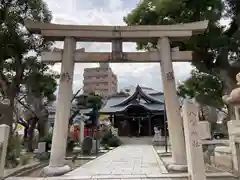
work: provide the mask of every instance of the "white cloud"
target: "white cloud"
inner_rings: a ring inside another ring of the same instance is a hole
[[[53,14],[53,23],[66,24],[70,24],[105,25],[124,25],[123,18],[129,12],[135,7],[137,0],[128,0],[128,2],[124,2],[123,0],[105,0],[101,1],[97,0],[52,0],[46,0],[49,7]],[[143,85],[162,90],[162,86],[160,70],[160,65],[155,63],[156,64],[147,63],[149,64],[144,63],[140,64],[111,64],[113,71],[117,74],[119,81],[119,87],[121,87],[138,84]],[[75,64],[74,85],[74,91],[75,91],[82,86],[83,76],[83,68],[97,66],[96,62],[95,64]],[[174,63],[174,69],[177,81],[185,79],[189,74],[192,68],[189,63]],[[87,43],[82,42],[77,45],[78,48],[83,47],[88,51],[111,51],[111,43]],[[136,51],[136,47],[135,43],[124,43],[123,50],[129,52]],[[60,71],[60,65],[55,65],[54,69]],[[62,43],[57,43],[57,46],[62,46]],[[127,6],[130,4],[133,6],[131,7]]]

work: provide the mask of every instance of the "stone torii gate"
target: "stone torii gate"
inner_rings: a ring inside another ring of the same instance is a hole
[[[151,62],[161,62],[161,70],[168,123],[169,134],[172,147],[172,169],[178,169],[185,168],[187,163],[186,160],[184,136],[182,119],[180,113],[180,106],[176,91],[172,61],[180,62],[192,60],[193,53],[188,51],[171,51],[170,45],[170,41],[178,41],[187,39],[193,35],[204,33],[208,26],[208,21],[204,21],[185,24],[173,25],[131,26],[108,26],[64,25],[26,21],[26,26],[31,33],[40,34],[47,40],[60,41],[64,41],[64,49],[51,52],[43,52],[42,57],[42,61],[55,63],[62,62],[58,99],[57,100],[56,117],[53,134],[50,162],[49,166],[44,169],[46,174],[61,174],[70,170],[70,168],[64,164],[64,160],[66,151],[66,146],[68,126],[68,119],[70,115],[70,111],[72,94],[72,86],[74,66],[74,62],[84,62],[88,63],[92,62],[131,63],[142,62],[146,63]],[[140,40],[150,40],[153,39],[158,39],[157,51],[145,52],[130,52],[128,53],[122,52],[122,42],[136,42]],[[76,50],[76,41],[105,42],[112,42],[112,53],[104,52],[85,52],[85,49]]]

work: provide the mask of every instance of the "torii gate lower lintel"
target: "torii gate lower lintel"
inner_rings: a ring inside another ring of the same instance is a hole
[[[117,57],[115,53],[105,52],[85,52],[84,48],[80,49],[77,49],[74,53],[74,62],[77,63],[102,63],[106,62],[113,63],[157,63],[161,62],[160,56],[158,51],[142,52],[119,52],[118,56]],[[48,63],[61,63],[62,61],[63,49],[54,49],[53,51],[49,51],[45,52],[42,53],[42,61]],[[188,62],[192,61],[193,53],[192,51],[172,51],[171,54],[172,62]]]
[[[202,33],[207,29],[208,21],[199,22],[187,24],[160,26],[85,26],[61,25],[33,22],[27,21],[26,26],[31,32],[41,34],[46,38],[50,40],[57,40],[64,41],[64,49],[51,52],[43,52],[42,57],[43,61],[48,62],[62,62],[61,74],[59,92],[57,101],[56,116],[53,135],[50,162],[49,166],[43,169],[46,174],[61,174],[71,169],[63,163],[66,151],[68,119],[70,115],[70,111],[72,94],[72,83],[74,66],[74,62],[120,62],[124,63],[129,62],[133,63],[138,62],[161,62],[161,70],[168,123],[169,136],[172,147],[172,160],[173,164],[169,167],[176,170],[186,169],[186,159],[183,126],[180,111],[180,107],[176,91],[176,87],[173,70],[172,61],[192,61],[192,52],[186,51],[172,51],[170,47],[170,41],[188,38],[193,35]],[[153,38],[159,38],[157,51],[143,52],[138,52],[122,53],[122,42],[131,41],[136,41],[142,39],[150,39]],[[85,49],[76,50],[76,41],[85,41],[112,42],[112,53],[95,53],[85,52]]]

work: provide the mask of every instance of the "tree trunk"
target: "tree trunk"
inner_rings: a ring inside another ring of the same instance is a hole
[[[39,132],[39,137],[40,139],[44,137],[46,134],[46,125],[45,120],[41,118],[40,120],[39,118],[38,124],[38,128],[37,128]]]
[[[33,143],[34,131],[36,127],[37,122],[37,118],[33,118],[31,121],[28,133],[28,152],[33,152]]]
[[[27,97],[28,104],[30,104],[32,109],[37,117],[38,120],[37,125],[38,123],[37,129],[39,132],[39,138],[41,138],[45,136],[46,134],[46,123],[48,119],[48,113],[43,103],[42,96],[37,97],[29,91],[28,98]]]
[[[24,132],[23,141],[24,146],[27,148],[28,136],[29,124],[28,126],[24,128]]]
[[[14,121],[13,117],[14,111],[14,99],[10,99],[10,103],[9,105],[7,104],[0,103],[0,115],[1,113],[0,120],[0,124],[5,124],[11,127],[12,127],[12,125]]]

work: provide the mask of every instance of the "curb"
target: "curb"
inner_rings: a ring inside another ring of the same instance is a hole
[[[39,165],[39,166],[34,167],[30,169],[26,170],[23,172],[18,173],[17,176],[24,176],[24,174],[26,174],[36,170],[40,168],[42,168],[48,165],[50,163],[42,163],[40,164]]]
[[[86,179],[91,180],[97,179],[100,180],[115,180],[124,179],[128,180],[144,179],[153,179],[157,180],[162,179],[186,179],[190,176],[189,175],[188,173],[181,173],[177,174],[171,174],[151,175],[121,175],[95,176],[62,176],[39,178],[32,177],[28,178],[24,177],[24,178],[24,179],[33,180],[88,180]],[[219,179],[226,180],[232,180],[236,179],[236,177],[228,173],[207,173],[206,176],[208,178],[219,180]],[[22,180],[23,178],[23,177],[10,177],[9,180]]]
[[[17,170],[11,173],[6,176],[4,176],[4,179],[8,178],[12,176],[19,176],[23,174],[27,173],[39,168],[48,164],[48,163],[45,162],[43,163],[40,162],[32,165],[28,165],[30,166],[20,168]]]
[[[163,174],[164,173],[168,173],[168,172],[165,166],[163,161],[162,160],[159,156],[155,148],[154,147],[153,145],[152,148],[155,155],[157,162]]]

